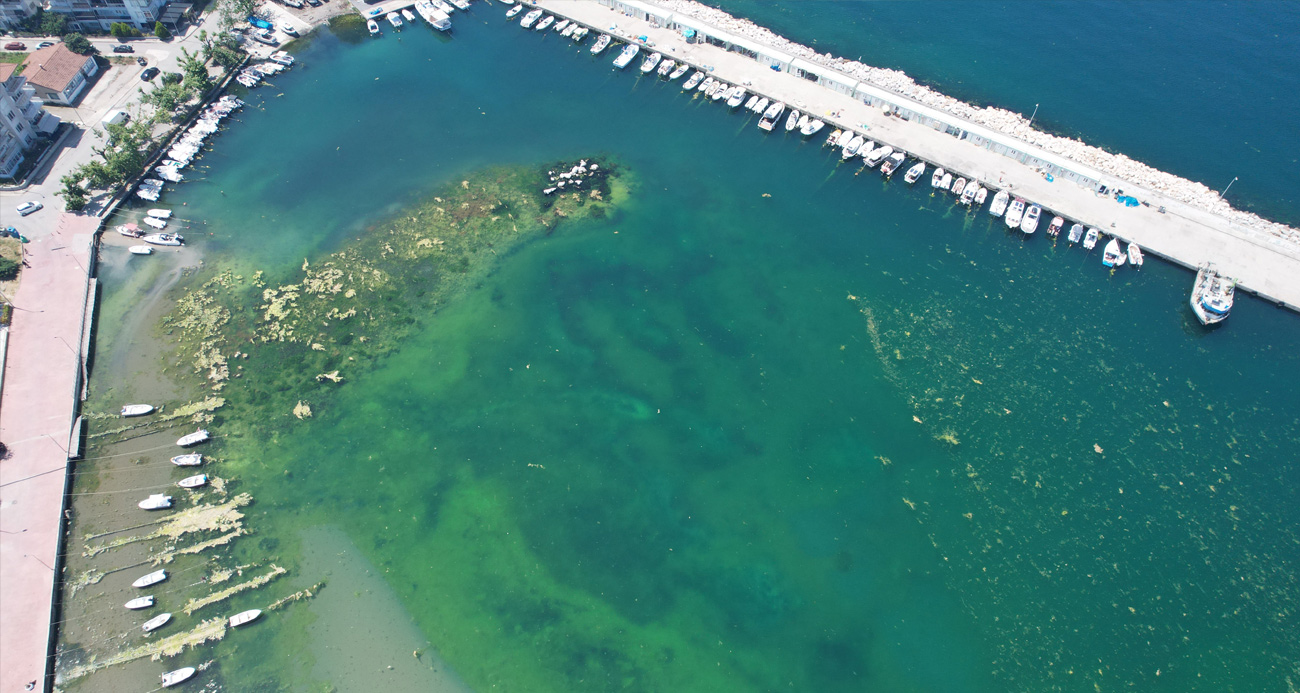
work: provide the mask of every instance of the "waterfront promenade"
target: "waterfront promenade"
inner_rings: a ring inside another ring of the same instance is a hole
[[[712,68],[712,76],[782,102],[827,121],[829,127],[814,138],[819,145],[833,127],[856,129],[875,141],[905,150],[912,156],[976,180],[993,190],[1005,188],[1031,202],[1042,205],[1047,220],[1056,213],[1126,241],[1135,242],[1151,253],[1191,269],[1211,260],[1226,274],[1238,279],[1241,288],[1300,312],[1300,246],[1262,231],[1235,224],[1225,218],[1135,185],[1121,184],[1126,192],[1150,206],[1127,207],[1078,184],[1062,180],[1050,181],[1034,167],[921,124],[892,116],[855,98],[788,73],[773,70],[741,54],[706,43],[690,43],[678,32],[615,10],[592,0],[543,0],[534,4],[549,12],[573,19],[629,43],[644,35],[656,50],[674,59]],[[599,59],[612,61],[618,49],[612,46]],[[928,175],[916,185],[929,185]],[[895,100],[905,102],[907,97],[893,96]],[[634,71],[639,59],[627,70]]]
[[[24,246],[26,262],[17,294],[12,298],[15,309],[9,336],[0,401],[0,439],[9,451],[0,464],[0,620],[0,693],[21,692],[34,680],[38,691],[45,689],[56,568],[60,567],[57,556],[71,432],[79,395],[83,358],[83,320],[89,299],[87,270],[91,267],[93,234],[101,221],[96,217],[64,213],[52,234]]]

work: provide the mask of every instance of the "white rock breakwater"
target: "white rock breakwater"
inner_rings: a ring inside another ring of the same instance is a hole
[[[771,46],[791,55],[847,74],[859,80],[901,95],[922,104],[1030,143],[1052,153],[1086,165],[1105,174],[1228,219],[1233,223],[1300,244],[1300,230],[1262,218],[1255,214],[1233,208],[1215,191],[1203,185],[1154,168],[1121,154],[1110,153],[1079,140],[1057,136],[1033,129],[1026,118],[1017,113],[991,107],[979,108],[919,84],[902,71],[870,66],[859,62],[824,54],[780,36],[761,26],[692,0],[657,0],[656,4],[677,13],[695,18],[729,32]]]

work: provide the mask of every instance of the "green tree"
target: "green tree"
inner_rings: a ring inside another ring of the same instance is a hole
[[[162,84],[167,85],[180,84],[183,79],[183,75],[175,72],[167,72],[162,74],[161,79]]]
[[[91,55],[95,50],[92,44],[81,33],[69,33],[63,37],[64,45],[72,52],[82,55]]]
[[[62,14],[51,12],[44,12],[41,21],[41,32],[46,35],[61,36],[67,32],[67,17]]]
[[[183,46],[181,50],[182,56],[179,62],[184,78],[184,84],[196,93],[201,95],[207,92],[212,86],[212,81],[208,73],[208,69],[204,60],[196,54],[191,54]]]
[[[163,24],[159,21],[155,23],[154,30],[154,35],[161,40],[166,40],[171,38],[171,34]]]
[[[17,277],[21,266],[19,261],[8,258],[0,258],[0,280],[10,280]]]
[[[154,107],[159,115],[164,115],[169,119],[192,98],[193,92],[182,83],[172,82],[159,85],[146,93],[142,91],[141,102]]]
[[[118,39],[125,38],[137,37],[141,36],[141,32],[137,29],[126,23],[120,22],[115,22],[110,24],[110,34]]]
[[[66,175],[61,178],[62,189],[55,193],[65,201],[66,206],[69,211],[81,211],[86,205],[89,198],[88,191],[81,184],[80,180],[75,178],[75,171],[74,174]]]
[[[238,65],[243,57],[236,40],[228,33],[221,33],[214,35],[210,35],[203,29],[199,34],[199,39],[202,46],[202,54],[205,60],[228,68]]]

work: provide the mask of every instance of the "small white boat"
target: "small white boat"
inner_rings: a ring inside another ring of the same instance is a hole
[[[165,229],[168,223],[167,221],[150,217],[147,217],[141,220],[146,224],[156,229],[161,230]]]
[[[906,153],[900,150],[893,153],[881,166],[881,172],[884,177],[889,178],[895,173],[898,168],[902,166],[906,158]]]
[[[237,614],[229,618],[229,627],[237,627],[251,622],[257,619],[263,612],[259,609],[251,609]]]
[[[918,162],[911,167],[905,175],[904,179],[906,183],[911,184],[915,183],[925,172],[926,166],[923,162]]]
[[[887,157],[893,154],[893,147],[886,145],[872,150],[865,158],[866,167],[873,168]]]
[[[839,141],[844,132],[836,127],[829,135],[823,143],[823,147],[829,147],[840,146]]]
[[[184,240],[182,235],[171,233],[157,233],[143,236],[142,240],[153,245],[170,246],[179,246],[183,244]]]
[[[661,77],[666,77],[671,73],[676,66],[676,61],[672,59],[666,59],[661,62],[657,70],[657,74]]]
[[[974,203],[976,207],[982,206],[987,198],[988,190],[981,185],[977,190]]]
[[[960,197],[960,203],[966,206],[973,204],[977,190],[979,186],[973,181],[969,181]]]
[[[799,124],[801,117],[806,121],[806,117],[799,110],[795,109],[790,111],[790,113],[786,120],[785,129],[788,132],[793,131]]]
[[[732,86],[724,82],[719,81],[713,89],[708,92],[709,95],[713,101],[717,101],[721,100],[731,93]]]
[[[169,219],[173,216],[173,211],[169,209],[150,209],[145,213],[150,217],[160,219]]]
[[[1198,320],[1205,326],[1220,323],[1228,317],[1234,302],[1236,280],[1222,275],[1208,262],[1199,268],[1190,299],[1190,304]]]
[[[781,114],[785,109],[785,105],[782,101],[774,103],[764,112],[763,117],[758,124],[759,129],[770,132],[774,127]]]
[[[170,687],[181,683],[189,679],[195,675],[196,671],[195,667],[187,667],[180,669],[162,674],[161,679],[161,683],[162,687]]]
[[[803,114],[800,118],[796,126],[800,129],[801,133],[805,127],[806,128],[811,119],[809,118],[808,114]]]
[[[1076,223],[1072,225],[1068,235],[1068,240],[1071,244],[1079,242],[1083,235],[1083,225]]]
[[[1041,207],[1036,204],[1032,204],[1026,211],[1021,222],[1020,227],[1023,233],[1027,234],[1033,234],[1036,230],[1041,213]]]
[[[800,130],[802,135],[806,137],[811,136],[815,134],[825,127],[825,123],[819,119],[812,119],[805,125],[801,126]]]
[[[996,194],[989,210],[990,215],[997,217],[1002,216],[1006,210],[1010,200],[1009,191],[1003,190]]]
[[[682,77],[686,72],[690,70],[690,67],[686,62],[681,62],[668,78],[670,81],[674,81]]]
[[[856,153],[865,160],[869,160],[876,148],[875,144],[869,140],[866,140],[858,149]]]
[[[138,225],[131,223],[127,223],[116,227],[119,234],[129,238],[140,238],[145,235]]]
[[[652,53],[644,59],[640,69],[643,74],[648,73],[655,69],[662,59],[662,55],[658,53]]]
[[[964,177],[959,177],[952,185],[950,191],[955,195],[959,197],[964,193],[967,181]]]
[[[594,55],[601,53],[610,43],[612,39],[610,35],[606,34],[602,34],[593,45],[590,50],[590,53]]]
[[[705,77],[704,73],[700,71],[696,71],[682,86],[682,90],[689,91],[695,89]]]
[[[395,11],[387,13],[386,17],[387,21],[396,29],[400,29],[404,23],[399,13]]]
[[[207,484],[208,478],[206,474],[200,474],[198,475],[191,476],[177,482],[178,487],[189,489],[199,488]]]
[[[543,14],[543,10],[539,9],[533,9],[520,21],[520,26],[527,29],[532,27]]]
[[[133,417],[146,415],[152,413],[155,409],[153,405],[145,404],[133,404],[123,406],[120,411],[120,415],[124,417]]]
[[[572,32],[571,39],[576,43],[580,44],[582,41],[588,34],[590,30],[586,27],[582,27],[580,26]]]
[[[1083,241],[1083,247],[1087,250],[1093,249],[1098,241],[1100,233],[1095,227],[1089,227]]]
[[[1064,225],[1064,219],[1059,216],[1055,216],[1051,221],[1047,230],[1048,235],[1054,237],[1058,236]]]
[[[753,112],[761,114],[767,109],[770,102],[768,98],[762,97],[751,109]]]
[[[154,596],[150,595],[133,599],[125,603],[125,608],[132,610],[137,610],[152,607],[154,604]]]
[[[578,25],[575,23],[570,25],[567,19],[561,24],[569,24],[561,30],[557,25],[557,32],[558,30],[563,37],[571,37],[572,33],[578,29]]]
[[[1102,262],[1107,267],[1115,267],[1123,264],[1125,259],[1119,243],[1117,239],[1111,238],[1104,248]]]
[[[451,0],[451,3],[458,9],[464,11],[468,10],[470,8],[470,4],[469,0]]]
[[[175,465],[180,467],[197,466],[203,465],[202,454],[198,453],[190,453],[172,457],[170,461]]]
[[[737,86],[732,89],[732,93],[728,98],[727,103],[728,107],[733,109],[741,106],[744,102],[747,93],[744,88],[740,86]]]
[[[402,16],[406,21],[414,23],[416,19],[415,15],[407,8],[403,8],[401,11]]]
[[[367,21],[367,27],[369,32],[372,37],[377,37],[381,35],[380,29],[378,23],[372,19]]]
[[[950,189],[954,181],[952,173],[945,173],[940,181],[939,189],[946,192]]]
[[[932,188],[938,188],[942,187],[942,181],[946,173],[945,169],[941,167],[934,169],[931,182]]]
[[[144,632],[148,633],[158,629],[171,620],[171,613],[163,613],[145,622],[142,627]]]
[[[751,95],[744,105],[745,109],[752,110],[753,106],[756,104],[760,97],[757,95]]]
[[[148,574],[139,578],[131,584],[136,588],[144,588],[156,584],[165,580],[167,576],[165,568]]]
[[[172,505],[172,498],[163,494],[152,494],[146,499],[138,503],[139,508],[145,510],[157,510],[170,508]]]
[[[637,45],[629,44],[623,50],[613,63],[616,68],[620,69],[624,69],[635,57],[639,53],[640,49]]]
[[[1019,227],[1024,215],[1025,203],[1023,199],[1017,197],[1013,200],[1004,217],[1004,221],[1009,229],[1015,229]]]
[[[1136,267],[1141,267],[1144,262],[1144,257],[1140,248],[1136,243],[1129,243],[1126,250],[1130,263]]]
[[[511,8],[505,15],[507,19],[512,19],[519,14],[525,9],[525,5],[519,4]]]
[[[563,33],[567,30],[571,23],[569,19],[565,19],[555,24],[554,31]]]
[[[195,432],[185,435],[177,440],[177,445],[181,447],[188,447],[206,442],[211,439],[208,431],[204,429],[200,429]]]
[[[548,15],[538,23],[535,29],[540,32],[544,32],[554,24],[556,18],[552,15]]]
[[[841,159],[846,161],[856,156],[858,152],[865,144],[869,144],[862,135],[855,133],[851,139],[842,147]]]

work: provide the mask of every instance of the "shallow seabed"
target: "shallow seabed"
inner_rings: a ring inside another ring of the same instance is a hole
[[[631,201],[610,219],[572,224],[506,255],[480,285],[425,317],[397,350],[350,377],[301,422],[287,410],[259,411],[260,421],[235,421],[249,402],[218,415],[214,432],[275,429],[275,436],[219,440],[220,471],[256,497],[247,521],[257,534],[237,541],[228,559],[243,564],[272,558],[292,576],[237,604],[246,609],[326,578],[301,543],[327,524],[341,529],[374,568],[438,655],[474,690],[885,690],[906,691],[1279,690],[1296,675],[1297,409],[1294,388],[1300,320],[1243,295],[1223,329],[1201,330],[1185,305],[1191,274],[1151,260],[1142,271],[1106,272],[1097,253],[1007,232],[1001,222],[853,166],[794,136],[761,134],[749,119],[635,72],[619,73],[563,40],[504,24],[502,8],[479,4],[447,40],[419,26],[352,46],[320,35],[299,56],[299,67],[259,92],[203,162],[207,175],[165,199],[206,223],[206,264],[284,276],[422,195],[487,166],[610,154],[636,176]],[[220,658],[205,675],[232,690],[322,690],[330,677],[318,624],[342,617],[301,608],[164,666]],[[131,342],[107,327],[95,377],[101,398],[129,378]],[[106,274],[106,311],[121,316],[139,295],[134,261]],[[242,378],[275,380],[279,367],[252,347]],[[388,661],[373,661],[375,679],[395,693],[420,676],[383,678]],[[404,664],[441,665],[401,650]]]

